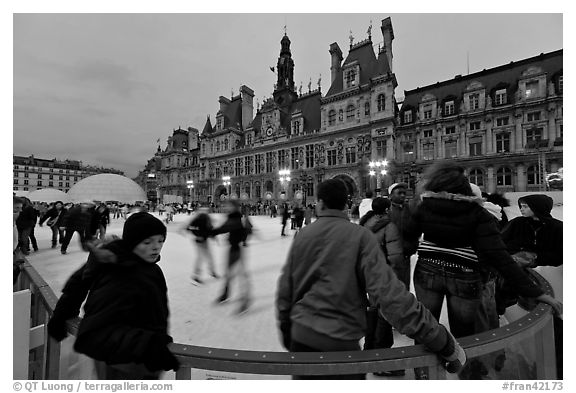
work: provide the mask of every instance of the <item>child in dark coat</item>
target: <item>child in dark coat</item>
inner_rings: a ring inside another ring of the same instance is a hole
[[[49,335],[60,341],[66,336],[66,320],[78,316],[80,307],[86,296],[85,313],[79,327],[74,349],[96,360],[96,368],[99,379],[158,379],[162,370],[178,370],[178,362],[167,346],[172,340],[167,331],[169,314],[166,282],[161,269],[157,264],[166,235],[166,228],[162,222],[148,213],[140,212],[132,215],[125,222],[122,238],[97,247],[92,247],[87,262],[68,279],[48,326]]]

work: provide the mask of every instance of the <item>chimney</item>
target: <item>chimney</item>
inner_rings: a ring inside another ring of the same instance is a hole
[[[329,53],[331,54],[331,85],[337,77],[338,72],[340,72],[341,68],[341,64],[343,59],[341,50],[336,42],[335,42],[330,45]]]
[[[189,138],[188,145],[190,150],[194,150],[198,148],[198,135],[199,131],[196,129],[192,127],[188,127],[189,134]]]
[[[254,91],[245,85],[240,86],[240,90],[242,101],[242,129],[246,129],[252,120],[253,118],[253,105]]]
[[[229,99],[223,96],[220,96],[219,99],[220,106],[220,110],[221,112],[225,112],[231,102]]]
[[[383,50],[385,51],[390,68],[390,71],[393,71],[393,59],[392,42],[394,38],[394,34],[390,17],[388,17],[382,20],[382,24],[381,29],[383,37]]]

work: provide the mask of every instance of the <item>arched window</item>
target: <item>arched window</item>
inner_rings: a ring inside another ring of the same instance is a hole
[[[484,178],[482,170],[478,169],[472,169],[474,170],[470,171],[469,178],[469,182],[475,184],[480,187],[484,187]]]
[[[367,102],[364,104],[365,112],[365,116],[371,115],[370,114],[370,104],[371,103]]]
[[[340,108],[339,113],[338,120],[341,121],[343,121],[343,110],[341,109]]]
[[[249,198],[250,196],[250,183],[246,182],[245,184],[245,188],[244,191],[248,196]]]
[[[385,107],[385,98],[384,94],[380,94],[377,99],[377,105],[378,111],[384,111]]]
[[[328,121],[329,125],[334,125],[336,121],[336,111],[334,110],[330,110],[328,114]]]
[[[266,184],[266,191],[269,192],[273,192],[273,185],[272,181],[267,181]]]
[[[353,120],[355,116],[355,109],[354,105],[351,104],[347,106],[346,113],[346,117],[347,121]]]
[[[257,198],[261,198],[262,194],[261,193],[261,187],[260,182],[255,182],[255,197]]]
[[[527,168],[527,184],[530,185],[535,185],[540,184],[540,180],[538,174],[538,170],[537,166],[534,166],[534,165]]]
[[[240,197],[240,185],[241,184],[237,183],[235,185],[235,193],[237,197]]]
[[[220,141],[217,141],[216,144],[216,151],[219,152],[220,150]]]
[[[228,151],[228,141],[227,137],[224,141],[224,150],[227,151]]]
[[[502,167],[497,170],[497,186],[512,186],[512,171],[510,168],[506,167]]]

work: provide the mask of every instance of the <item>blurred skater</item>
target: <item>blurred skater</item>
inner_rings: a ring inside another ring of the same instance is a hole
[[[229,233],[228,239],[230,244],[227,267],[225,275],[225,282],[223,290],[217,301],[219,303],[224,303],[228,301],[230,296],[230,286],[233,278],[238,277],[240,281],[240,290],[241,304],[238,310],[239,314],[245,313],[249,308],[251,301],[249,276],[246,268],[246,264],[242,256],[242,250],[240,245],[245,239],[246,233],[242,221],[242,215],[240,212],[240,206],[237,200],[227,200],[225,203],[225,209],[228,213],[227,220],[223,225],[211,231],[213,236],[220,234]]]
[[[195,240],[197,252],[193,268],[193,272],[191,278],[194,283],[198,284],[202,284],[203,282],[201,278],[201,268],[204,261],[206,262],[213,278],[219,278],[215,270],[214,259],[209,244],[208,239],[213,228],[208,207],[200,207],[197,213],[189,223],[186,229],[191,232],[195,236]]]

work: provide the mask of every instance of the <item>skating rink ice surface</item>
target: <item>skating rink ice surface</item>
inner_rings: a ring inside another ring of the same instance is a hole
[[[252,303],[248,312],[241,315],[236,314],[239,307],[237,281],[232,282],[231,301],[221,305],[214,304],[222,289],[223,280],[209,277],[205,264],[203,268],[204,285],[194,285],[190,278],[196,253],[193,237],[183,229],[194,215],[176,214],[173,221],[167,225],[168,233],[159,264],[167,280],[170,314],[169,331],[176,343],[242,350],[283,351],[276,322],[274,304],[277,281],[294,235],[287,224],[287,237],[280,237],[281,224],[280,217],[250,216],[254,227],[254,233],[243,250],[249,271],[252,294]],[[77,234],[73,237],[66,255],[61,254],[59,248],[51,250],[51,231],[45,226],[34,229],[40,251],[29,254],[28,259],[59,297],[68,277],[86,261],[88,253],[81,251]],[[221,235],[210,242],[218,273],[224,273],[228,247],[227,235]],[[113,219],[106,234],[121,235],[124,219]],[[395,346],[412,345],[412,340],[395,332]],[[226,217],[222,214],[211,214],[215,226],[223,222]],[[212,372],[201,371],[197,377],[201,378],[210,377]],[[445,309],[441,317],[441,323],[448,324]],[[226,373],[214,372],[215,378]],[[411,370],[405,378],[411,379]],[[269,376],[265,378],[288,378]],[[416,260],[413,256],[412,269]],[[234,375],[238,377],[251,377]]]

